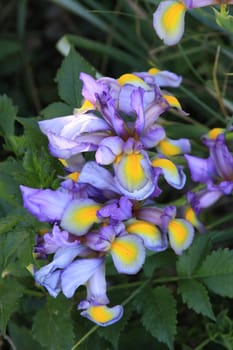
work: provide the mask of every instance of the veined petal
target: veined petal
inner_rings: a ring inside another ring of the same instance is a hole
[[[23,197],[24,207],[33,215],[40,221],[45,222],[53,222],[61,219],[65,208],[72,199],[72,195],[70,193],[58,190],[54,191],[49,189],[44,190],[42,189],[35,189],[20,185],[20,189]]]
[[[112,324],[116,322],[122,317],[123,313],[123,307],[120,305],[115,306],[111,308],[110,308],[105,305],[92,305],[86,310],[82,312],[81,311],[81,316],[88,318],[88,319],[97,324],[104,327]]]
[[[67,230],[71,233],[76,235],[81,236],[88,232],[88,231],[93,224],[99,222],[96,212],[101,208],[101,205],[90,199],[77,199],[70,202],[66,208],[62,217],[61,224],[62,227]]]
[[[194,229],[192,225],[187,221],[183,219],[173,219],[169,222],[168,227],[168,233],[170,244],[172,248],[178,255],[180,254],[191,245],[194,235]]]
[[[146,221],[140,220],[130,220],[126,225],[126,231],[131,234],[135,234],[142,238],[145,247],[150,250],[157,251],[162,251],[166,249],[167,245],[158,227],[151,223]]]
[[[155,188],[151,166],[150,166],[149,162],[142,153],[137,153],[133,152],[129,154],[124,154],[121,156],[119,161],[115,163],[115,171],[116,175],[115,179],[117,186],[122,193],[132,199],[142,200],[152,194]]]
[[[190,143],[188,139],[184,139],[174,140],[167,138],[163,138],[165,139],[161,140],[157,147],[157,148],[161,154],[168,157],[177,155],[185,153],[189,153],[191,151],[191,147]]]
[[[171,186],[177,189],[180,189],[184,187],[186,179],[186,177],[183,171],[180,167],[176,167],[176,165],[171,161],[167,159],[163,158],[157,158],[153,160],[152,161],[152,166],[156,167],[161,168],[165,179]]]
[[[181,2],[170,0],[164,1],[160,3],[157,9],[154,14],[153,19],[153,25],[156,32],[159,37],[163,40],[165,44],[170,45],[174,45],[178,43],[183,35],[184,31],[184,19],[186,10],[186,6]]]
[[[145,258],[145,249],[142,241],[139,237],[131,235],[126,235],[115,239],[112,244],[110,252],[115,266],[118,272],[128,274],[136,274],[141,268],[144,262]]]
[[[88,259],[84,258],[75,261],[68,266],[64,271],[61,276],[61,285],[62,291],[67,298],[71,298],[74,294],[77,288],[82,285],[86,283],[96,271],[97,268],[103,263],[103,259],[99,258],[90,258]]]

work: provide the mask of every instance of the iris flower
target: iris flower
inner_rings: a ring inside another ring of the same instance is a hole
[[[187,10],[194,8],[198,8],[208,6],[227,4],[233,4],[232,0],[228,1],[210,0],[183,0],[178,1],[174,0],[167,0],[160,3],[153,15],[153,25],[156,32],[160,39],[163,40],[166,45],[174,45],[178,43],[182,37],[184,32],[185,18],[185,14]]]

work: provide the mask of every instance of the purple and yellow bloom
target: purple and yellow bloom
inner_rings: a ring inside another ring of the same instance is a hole
[[[173,0],[167,0],[161,2],[154,13],[153,18],[153,25],[156,32],[160,39],[163,40],[166,45],[174,45],[178,43],[182,37],[184,32],[185,19],[185,15],[186,11],[195,8],[217,5],[229,4],[233,4],[232,0],[228,1],[210,0],[179,0],[181,1]]]

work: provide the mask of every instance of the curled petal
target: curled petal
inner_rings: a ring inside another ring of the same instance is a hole
[[[97,203],[90,199],[78,199],[70,202],[66,208],[62,217],[61,224],[62,227],[67,230],[71,233],[76,235],[81,236],[88,232],[88,231],[93,224],[99,222],[97,215],[97,211],[102,207]]]
[[[131,199],[141,200],[146,198],[151,195],[154,191],[155,187],[152,170],[150,165],[144,154],[133,152],[129,154],[123,154],[118,163],[115,164],[115,171],[116,175],[115,180],[118,188],[123,194],[127,196]]]
[[[103,259],[99,258],[90,258],[88,259],[84,258],[75,261],[68,266],[63,272],[61,276],[61,285],[62,291],[67,298],[71,298],[74,294],[77,288],[82,285],[86,283],[96,271],[97,268],[103,263]]]
[[[110,252],[115,266],[118,272],[128,274],[136,274],[141,268],[144,262],[145,258],[145,249],[142,241],[139,237],[132,235],[126,235],[115,239],[112,244]]]
[[[40,221],[45,222],[53,222],[61,219],[63,213],[65,208],[72,199],[72,195],[70,193],[58,190],[54,191],[49,189],[44,190],[31,188],[21,185],[20,188],[22,193],[24,205],[25,208]]]
[[[164,1],[160,3],[158,7],[153,16],[153,25],[156,32],[159,38],[163,40],[165,44],[170,45],[174,45],[178,43],[183,35],[184,31],[184,19],[186,10],[186,6],[181,2],[170,0]]]
[[[81,311],[81,316],[85,317],[100,326],[104,327],[112,324],[116,322],[122,317],[123,313],[123,307],[120,305],[115,306],[111,308],[110,308],[105,305],[91,305],[88,309],[82,312]]]
[[[86,163],[81,172],[79,178],[79,182],[89,184],[103,191],[112,191],[116,193],[119,193],[119,191],[114,183],[114,179],[111,173],[107,170],[99,165],[95,162],[91,161]]]
[[[192,225],[187,221],[183,219],[172,219],[169,223],[167,229],[168,231],[169,241],[172,248],[178,255],[180,254],[191,245],[194,235],[194,229]]]
[[[133,221],[129,221],[126,225],[126,231],[129,233],[137,235],[142,239],[146,248],[153,251],[162,251],[166,249],[167,247],[167,243],[161,233],[157,226],[149,222],[141,220],[131,220]]]
[[[168,157],[177,155],[185,153],[189,153],[191,151],[191,147],[190,143],[188,139],[184,139],[174,140],[168,138],[164,138],[158,145],[157,148],[160,153]]]
[[[155,167],[161,168],[165,179],[171,186],[177,189],[181,189],[185,186],[186,176],[183,171],[181,167],[176,167],[176,165],[171,161],[167,159],[163,158],[157,158],[153,160],[152,161],[152,165]]]
[[[115,159],[118,155],[122,153],[124,143],[122,139],[118,136],[111,136],[103,139],[100,143],[96,152],[95,157],[98,164],[102,164],[104,165],[111,164]]]

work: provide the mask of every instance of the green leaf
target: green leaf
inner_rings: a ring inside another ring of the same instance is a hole
[[[9,56],[17,54],[21,51],[21,44],[17,41],[11,39],[1,38],[0,41],[0,48],[1,46],[0,55],[0,60],[6,59]]]
[[[229,297],[233,297],[233,250],[225,249],[221,249],[214,251],[209,255],[208,255],[196,273],[199,279],[201,279],[208,288],[215,293],[225,297],[225,296]]]
[[[71,49],[68,55],[63,61],[61,66],[57,74],[56,79],[58,83],[58,91],[60,98],[73,108],[77,108],[81,105],[82,97],[81,93],[82,87],[82,82],[79,78],[81,72],[84,72],[93,75],[96,73],[95,69],[79,54],[72,48]]]
[[[215,318],[206,288],[198,281],[189,279],[190,280],[180,281],[178,287],[179,288],[179,292],[182,296],[182,298],[183,302],[187,304],[189,308],[194,310],[196,313],[200,313],[205,316],[207,316],[212,319],[214,320]]]
[[[48,119],[63,116],[71,115],[73,112],[73,108],[65,103],[61,102],[54,102],[42,110],[40,114],[46,119]]]
[[[228,32],[233,32],[233,16],[229,15],[225,7],[223,5],[220,12],[213,8],[215,15],[216,19],[216,23],[221,27],[224,29],[230,31]]]
[[[66,349],[71,349],[73,342],[74,335],[73,332],[72,322],[70,314],[71,306],[71,302],[61,295],[55,299],[50,297],[47,298],[47,301],[43,308],[41,308],[35,316],[32,330],[34,338],[43,346],[47,349],[51,350]]]
[[[142,323],[145,328],[151,333],[151,335],[167,345],[170,349],[174,349],[173,345],[174,337],[176,333],[176,301],[171,292],[167,287],[163,286],[157,288],[153,290],[148,289],[144,289],[143,293],[140,293],[139,299],[138,296],[136,302],[138,304],[138,308],[142,313]]]
[[[18,306],[19,299],[21,298],[23,293],[24,287],[15,280],[6,278],[4,279],[0,279],[0,329],[3,334],[5,334],[6,330],[7,324],[12,314],[17,310]]]
[[[205,235],[200,235],[196,237],[193,243],[190,248],[181,255],[178,260],[176,265],[177,269],[178,276],[183,277],[190,277],[193,273],[198,267],[205,257],[210,247],[210,241],[209,237],[206,233]]]
[[[24,326],[15,324],[12,321],[9,326],[9,333],[10,337],[15,345],[17,349],[30,350],[42,350],[42,348],[39,343],[35,340],[33,338],[31,332],[32,331]]]
[[[0,234],[5,233],[9,231],[23,219],[24,218],[20,215],[19,215],[13,214],[15,215],[9,215],[0,219]]]
[[[17,108],[13,105],[12,100],[5,95],[0,95],[0,135],[2,136],[6,139],[9,135],[13,135],[14,133],[14,124],[17,111]]]

